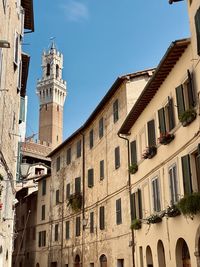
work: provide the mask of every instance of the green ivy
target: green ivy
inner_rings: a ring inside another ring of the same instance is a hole
[[[192,217],[198,213],[200,213],[200,194],[199,192],[197,193],[193,193],[189,195],[184,196],[179,202],[178,205],[178,207],[184,215]]]

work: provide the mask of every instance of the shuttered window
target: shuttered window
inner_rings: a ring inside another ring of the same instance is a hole
[[[100,230],[104,230],[105,226],[105,213],[104,206],[101,206],[99,210],[99,220]]]
[[[120,166],[120,150],[119,146],[115,148],[115,169],[118,169]]]
[[[45,220],[45,205],[42,205],[41,219],[41,220]]]
[[[115,100],[115,102],[113,104],[113,119],[114,123],[118,121],[119,117],[118,101],[118,100],[119,99]]]
[[[159,128],[160,134],[163,135],[170,131],[175,127],[174,110],[173,99],[171,98],[170,97],[166,106],[158,110]]]
[[[46,194],[46,179],[43,179],[42,182],[42,196]]]
[[[76,178],[75,179],[75,193],[80,193],[81,191],[81,179],[82,178],[78,177]]]
[[[80,139],[77,143],[77,158],[81,157],[81,141]]]
[[[76,227],[76,232],[75,230],[76,236],[80,236],[81,226],[81,222],[80,224],[81,220],[80,222],[80,217],[76,217],[76,225],[75,223]]]
[[[189,107],[187,108],[192,109],[194,106],[195,108],[196,102],[196,96],[193,83],[192,75],[188,69],[187,71],[188,78],[187,89],[188,103]]]
[[[196,30],[197,46],[197,53],[200,57],[200,6],[195,15],[195,24]]]
[[[143,216],[142,211],[142,196],[141,189],[138,189],[137,191],[131,194],[131,200],[130,198],[131,204],[131,219],[133,220],[137,218],[142,219]]]
[[[118,225],[122,223],[122,219],[121,208],[121,199],[117,199],[116,202],[116,224]]]
[[[68,166],[71,162],[71,148],[68,148],[67,151],[67,153],[66,160]]]
[[[60,156],[58,156],[56,160],[56,171],[58,172],[60,169]]]
[[[56,190],[56,205],[59,204],[59,190]]]
[[[70,184],[69,182],[66,186],[66,198],[68,199],[70,196]]]
[[[24,122],[25,122],[25,98],[24,97],[20,97],[20,110],[19,119],[19,123]]]
[[[55,226],[54,240],[54,241],[58,241],[58,233],[59,225],[57,223]]]
[[[197,180],[198,192],[200,192],[200,144],[198,144],[198,148],[195,159],[196,167],[196,174]]]
[[[165,134],[166,133],[166,129],[165,116],[164,108],[162,108],[158,110],[159,125],[159,129],[161,134]]]
[[[18,66],[19,60],[19,35],[16,31],[15,35],[14,44],[14,62],[15,66]]]
[[[103,180],[104,178],[104,160],[101,160],[100,163],[100,180]]]
[[[94,186],[94,170],[93,169],[89,169],[88,172],[88,187],[90,187],[90,188]]]
[[[185,109],[184,97],[183,92],[183,85],[179,85],[181,86],[176,87],[176,93],[177,105],[178,115],[179,117],[184,113]]]
[[[187,195],[192,193],[193,192],[192,188],[191,173],[190,163],[190,159],[189,155],[188,155],[181,157],[182,165],[183,182],[184,188],[184,194]]]
[[[94,233],[94,212],[90,212],[90,233]]]
[[[41,231],[37,234],[39,234],[38,239],[38,246],[41,247],[46,246],[46,231]]]
[[[156,144],[155,128],[155,124],[154,120],[152,120],[147,123],[148,133],[148,143],[149,147],[155,146]]]
[[[94,143],[93,144],[94,139],[93,141],[94,137],[94,133],[93,129],[92,129],[89,134],[89,143],[90,149],[93,147]]]
[[[102,138],[104,134],[104,129],[103,116],[99,121],[99,138]]]
[[[171,131],[175,126],[174,111],[174,107],[173,100],[172,98],[169,98],[168,103],[166,107],[167,114],[168,124],[168,129],[166,130]]]
[[[159,185],[158,178],[154,178],[156,179],[152,180],[152,185],[153,201],[153,207],[154,211],[159,212],[161,210],[160,197]]]
[[[133,164],[137,163],[137,153],[136,144],[136,140],[135,140],[130,143],[131,153],[131,164]]]
[[[178,199],[178,187],[177,182],[178,184],[177,177],[177,168],[175,163],[174,165],[172,165],[169,169],[169,177],[170,193],[170,199],[171,197],[170,201],[172,205],[173,204],[177,203]]]
[[[70,221],[66,221],[66,239],[69,239],[70,237]]]

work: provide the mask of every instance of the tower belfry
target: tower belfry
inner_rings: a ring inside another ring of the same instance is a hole
[[[52,149],[59,145],[62,141],[63,129],[63,108],[67,92],[66,89],[66,82],[62,78],[63,60],[63,56],[56,48],[54,41],[53,41],[49,50],[43,52],[42,59],[42,77],[37,83],[37,92],[39,99],[40,103],[39,120],[39,141],[45,141],[52,144]]]

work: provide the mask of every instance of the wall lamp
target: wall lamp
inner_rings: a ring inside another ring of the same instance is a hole
[[[10,48],[10,43],[8,41],[4,40],[0,40],[0,48]]]

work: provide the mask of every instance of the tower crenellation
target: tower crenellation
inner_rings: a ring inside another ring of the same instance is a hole
[[[37,86],[37,93],[39,100],[40,104],[39,133],[39,140],[44,141],[51,143],[53,148],[60,144],[62,141],[63,117],[63,108],[65,100],[67,94],[66,87],[66,81],[62,80],[63,60],[63,55],[57,50],[54,42],[53,41],[50,48],[48,51],[44,51],[42,55],[42,78],[38,79]]]

